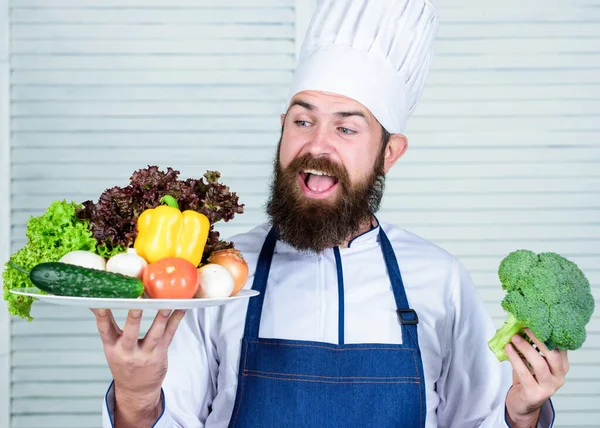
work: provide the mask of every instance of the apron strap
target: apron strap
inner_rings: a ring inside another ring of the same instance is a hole
[[[387,236],[381,227],[379,233],[382,250],[392,287],[396,304],[398,320],[402,329],[403,343],[407,345],[411,344],[414,348],[418,349],[418,337],[417,330],[418,318],[416,312],[409,307],[398,263],[392,246]],[[260,322],[267,284],[270,268],[277,240],[276,228],[272,227],[266,237],[261,250],[255,272],[252,289],[257,291],[261,294],[249,300],[245,326],[244,337],[250,339],[257,339],[260,326]]]
[[[260,294],[250,299],[248,305],[245,328],[244,337],[250,339],[257,339],[259,331],[260,323],[266,288],[272,259],[277,239],[276,229],[272,226],[263,244],[258,260],[254,277],[252,289],[259,291]]]
[[[401,325],[402,330],[403,342],[405,344],[411,343],[417,350],[419,347],[417,330],[418,318],[416,312],[410,308],[405,291],[402,278],[394,250],[386,234],[380,226],[380,233],[379,233],[382,250],[392,287],[397,308],[397,312],[398,320]]]

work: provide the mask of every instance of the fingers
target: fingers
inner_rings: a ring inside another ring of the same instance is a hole
[[[165,331],[166,326],[170,318],[171,314],[171,310],[160,310],[156,315],[150,328],[147,333],[142,342],[142,348],[149,351],[153,350],[161,340]]]
[[[160,346],[166,349],[170,344],[180,323],[184,316],[187,310],[175,310],[169,319],[165,328],[164,334],[162,339],[160,343]]]
[[[119,326],[114,317],[115,316],[111,314],[111,318],[110,316],[113,326],[114,324],[115,329],[117,332],[120,337],[123,333],[122,330]]]
[[[568,355],[566,350],[561,350],[563,351],[559,351],[559,353],[561,356],[563,370],[565,374],[569,371],[570,367],[570,365],[568,359]]]
[[[552,374],[559,376],[563,376],[566,372],[563,367],[563,359],[559,351],[554,350],[550,351],[543,342],[539,341],[528,328],[524,330],[537,347],[542,353],[546,360]]]
[[[139,336],[142,317],[142,310],[130,310],[128,314],[121,338],[121,346],[124,351],[132,352],[138,345]]]
[[[95,316],[96,320],[97,328],[104,346],[114,346],[120,336],[120,332],[115,328],[116,323],[115,322],[111,311],[106,309],[91,309]]]
[[[512,365],[514,373],[518,378],[520,383],[526,388],[534,388],[537,386],[537,382],[530,371],[526,364],[521,358],[517,352],[515,347],[511,342],[505,346],[505,351]]]
[[[144,351],[151,351],[158,346],[168,348],[180,323],[187,310],[176,310],[172,312],[169,310],[162,310],[158,312],[151,326],[143,340],[139,340],[142,317],[142,310],[130,310],[125,323],[124,329],[121,330],[115,320],[111,311],[104,309],[91,309],[96,316],[98,329],[104,346],[113,346],[119,342],[122,349],[127,352],[133,352],[140,344]]]
[[[516,348],[524,357],[531,366],[533,373],[538,380],[547,380],[552,374],[547,361],[532,345],[519,335],[515,335],[512,340],[512,342]]]
[[[526,328],[525,331],[529,338],[534,342],[537,347],[542,353],[544,355],[548,354],[551,352],[550,351],[543,342],[539,341],[533,334],[529,328]]]

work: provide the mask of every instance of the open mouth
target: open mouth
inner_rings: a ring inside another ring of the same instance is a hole
[[[299,179],[301,183],[302,190],[309,196],[315,198],[324,198],[338,186],[339,182],[338,178],[334,176],[325,174],[325,172],[317,170],[308,169],[300,172],[299,175]]]

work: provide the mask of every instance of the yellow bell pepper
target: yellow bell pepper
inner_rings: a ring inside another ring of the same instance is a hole
[[[160,200],[165,204],[152,209],[145,210],[139,217],[137,223],[137,229],[138,233],[134,243],[134,247],[138,255],[142,257],[150,264],[167,257],[178,257],[188,260],[196,267],[200,264],[210,228],[210,222],[205,215],[192,210],[180,211],[176,199],[167,195]]]

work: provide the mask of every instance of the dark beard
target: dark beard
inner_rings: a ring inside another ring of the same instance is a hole
[[[295,159],[283,170],[280,165],[278,149],[274,163],[274,176],[270,186],[270,197],[267,203],[267,213],[271,223],[278,231],[278,238],[299,250],[320,253],[326,249],[339,245],[360,231],[360,227],[378,211],[383,195],[385,182],[384,167],[384,153],[383,149],[377,160],[372,174],[364,180],[354,184],[350,183],[347,172],[343,166],[334,163],[325,158],[316,158],[308,154]],[[338,194],[333,202],[311,199],[304,195],[298,183],[299,172],[307,169],[320,170],[338,178],[339,184]]]

